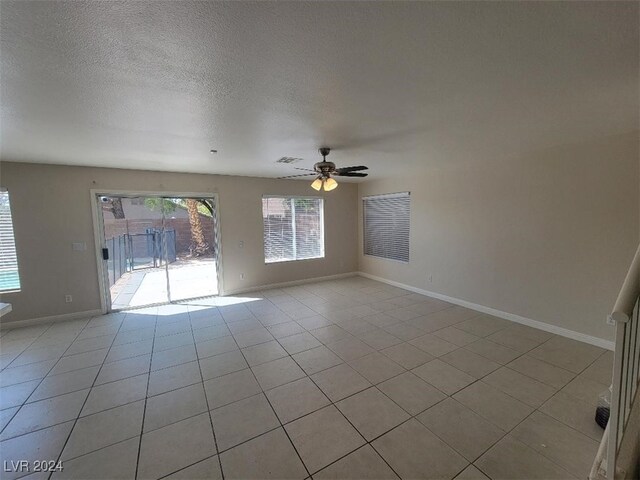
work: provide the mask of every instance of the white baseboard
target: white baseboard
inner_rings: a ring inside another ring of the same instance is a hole
[[[38,325],[55,322],[59,322],[64,321],[91,317],[103,314],[102,310],[98,309],[93,310],[63,314],[37,318],[33,319],[28,319],[9,322],[5,321],[0,321],[0,330],[5,330],[22,327]]]
[[[593,345],[609,350],[614,350],[615,342],[607,340],[546,323],[499,310],[470,302],[438,293],[422,289],[398,282],[390,280],[363,272],[357,272],[360,276],[381,282],[444,301],[484,313],[542,330],[572,339]]]
[[[356,276],[358,275],[358,272],[350,272],[346,273],[338,274],[327,276],[310,278],[293,281],[268,284],[244,288],[221,292],[221,296],[227,296],[253,292],[263,290],[295,286],[324,281],[334,280]]]

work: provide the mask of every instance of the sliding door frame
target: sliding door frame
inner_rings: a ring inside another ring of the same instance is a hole
[[[103,315],[112,312],[111,298],[109,286],[108,273],[105,262],[102,258],[102,250],[105,246],[104,225],[104,218],[101,203],[97,200],[101,196],[142,197],[177,198],[212,198],[214,202],[214,236],[216,255],[217,296],[224,296],[223,279],[223,258],[219,198],[217,193],[162,191],[121,190],[109,189],[90,189],[90,196],[93,224],[95,255],[97,267],[100,301],[100,305]],[[189,299],[175,301],[177,303],[190,300]]]

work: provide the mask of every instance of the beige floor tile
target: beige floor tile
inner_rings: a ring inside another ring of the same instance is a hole
[[[137,479],[156,479],[169,474],[206,458],[216,453],[213,434],[208,414],[201,415],[184,420],[144,434],[141,443]]]
[[[479,379],[499,368],[501,365],[486,358],[476,354],[464,348],[459,349],[444,355],[440,357],[441,360],[470,375]]]
[[[515,428],[511,435],[518,440],[532,448],[555,463],[566,469],[578,478],[587,478],[591,468],[599,446],[598,442],[552,418],[540,412],[534,412],[532,415]]]
[[[401,478],[428,478],[449,479],[453,478],[467,466],[468,462],[415,419],[411,419],[374,441],[372,445],[376,450]]]
[[[372,330],[358,336],[358,338],[376,350],[380,350],[386,348],[402,343],[403,341],[382,329],[378,328],[379,329]]]
[[[276,340],[267,342],[242,349],[242,353],[250,366],[252,366],[264,363],[288,356],[287,352]]]
[[[432,334],[428,334],[412,339],[409,343],[435,357],[437,357],[458,349],[458,346],[451,343]]]
[[[281,425],[263,393],[256,395],[211,411],[218,449],[223,451],[275,428]]]
[[[485,339],[481,339],[464,347],[466,349],[493,361],[504,365],[512,361],[521,355],[521,353],[510,348]]]
[[[15,406],[17,407],[13,407],[5,409],[0,410],[0,431],[3,430],[20,408],[19,406]]]
[[[280,343],[288,353],[292,355],[301,352],[317,347],[321,346],[321,343],[309,332],[300,333],[279,339]]]
[[[89,391],[87,388],[79,391],[24,405],[20,409],[13,417],[0,436],[1,441],[6,439],[75,419],[78,415],[86,398]]]
[[[323,345],[295,354],[292,357],[297,364],[304,370],[307,375],[311,375],[318,372],[339,364],[343,363],[341,358],[334,354],[333,352]]]
[[[28,398],[28,402],[32,402],[54,397],[60,395],[88,388],[92,386],[100,368],[98,366],[57,375],[47,376],[39,385],[32,395]],[[0,393],[3,407],[6,405],[6,399],[4,393]]]
[[[234,337],[237,343],[240,348],[244,348],[274,340],[274,338],[265,327],[261,327],[247,331],[233,334]]]
[[[478,414],[503,430],[508,431],[512,429],[532,412],[533,408],[519,401],[480,381],[478,381],[454,395],[455,399]]]
[[[365,343],[354,337],[348,337],[327,345],[329,349],[330,349],[345,361],[350,361],[374,352],[375,350]]]
[[[556,388],[561,388],[574,378],[576,374],[539,360],[528,355],[524,355],[509,363],[507,367],[541,382]]]
[[[293,382],[280,386],[266,392],[268,398],[281,422],[284,424],[289,422],[323,407],[330,403],[326,396],[322,392],[309,378],[303,378]]]
[[[301,368],[289,357],[279,359],[252,367],[254,373],[263,390],[267,390],[304,377],[305,375]]]
[[[331,401],[335,402],[369,387],[372,384],[347,364],[341,364],[312,375],[311,378],[329,398]]]
[[[184,321],[174,322],[167,324],[158,324],[156,328],[155,337],[162,337],[170,335],[174,335],[179,333],[190,332],[191,330],[191,325],[187,318]]]
[[[612,382],[613,360],[613,351],[608,351],[603,354],[583,372],[584,377],[600,383],[610,385]]]
[[[370,445],[366,445],[327,467],[314,475],[314,479],[331,480],[376,480],[397,479],[399,478]]]
[[[211,325],[201,328],[194,329],[193,332],[194,339],[196,343],[214,339],[223,337],[231,335],[230,331],[224,323],[220,324]],[[219,321],[223,322],[222,320]]]
[[[312,474],[363,445],[365,441],[334,406],[328,406],[320,410],[290,423],[285,426],[287,432],[308,470]]]
[[[460,347],[467,345],[475,341],[479,340],[479,337],[458,328],[451,326],[433,332],[433,336],[434,335],[451,343]]]
[[[482,381],[513,397],[532,407],[537,408],[556,393],[556,389],[552,387],[537,381],[527,376],[506,367],[503,367],[488,375]]]
[[[193,334],[190,331],[162,337],[156,336],[154,342],[153,349],[153,353],[161,351],[194,344]]]
[[[58,359],[52,359],[41,362],[19,366],[13,367],[10,366],[0,373],[0,386],[4,387],[33,380],[38,380],[45,377],[56,363]]]
[[[524,444],[507,435],[474,463],[478,468],[493,480],[512,480],[518,478],[524,478],[534,480],[566,480],[574,477],[568,472]]]
[[[195,345],[186,345],[175,348],[154,352],[152,357],[151,370],[158,370],[178,365],[195,361],[197,358]]]
[[[94,387],[90,392],[85,405],[81,413],[82,417],[88,415],[145,398],[146,394],[148,379],[146,374]]]
[[[404,322],[400,322],[387,325],[380,327],[385,331],[396,337],[401,340],[406,342],[418,337],[424,335],[424,331],[412,325],[408,324]]]
[[[57,425],[13,438],[0,443],[0,463],[3,465],[22,460],[29,461],[32,465],[34,460],[51,459],[57,459],[75,422],[72,421]],[[3,472],[2,480],[12,480],[24,475],[18,471]]]
[[[376,384],[403,373],[405,369],[391,360],[386,356],[380,353],[376,352],[349,362],[350,366],[372,383]]]
[[[277,324],[267,327],[267,328],[272,335],[277,339],[280,339],[292,335],[305,332],[305,328],[304,328],[298,323],[294,321],[289,321],[282,323]]]
[[[242,370],[247,368],[248,366],[244,356],[240,350],[235,350],[233,351],[204,358],[199,361],[201,371],[203,380],[207,380],[231,373]]]
[[[105,364],[108,363],[145,354],[152,354],[153,338],[148,339],[132,343],[128,343],[111,347],[107,356],[105,359]]]
[[[356,428],[367,441],[370,441],[395,427],[409,418],[409,415],[394,402],[374,387],[373,387],[356,394],[341,401],[335,404],[339,409]]]
[[[538,346],[541,342],[530,338],[518,331],[507,328],[508,329],[501,330],[486,337],[486,339],[510,348],[517,351],[522,354],[527,352]]]
[[[170,367],[152,372],[149,377],[148,396],[157,395],[172,390],[197,383],[202,381],[199,365],[197,361]]]
[[[211,409],[217,408],[254,395],[260,393],[261,389],[252,372],[249,368],[244,370],[219,377],[204,382],[204,386],[210,410]]]
[[[479,337],[486,337],[501,330],[513,325],[513,323],[507,320],[486,314],[483,314],[478,316],[457,324],[456,328],[462,330]]]
[[[442,392],[424,381],[411,372],[406,372],[379,384],[378,388],[406,411],[412,415],[416,415],[447,397]]]
[[[100,412],[96,414],[80,418],[76,424],[60,458],[65,461],[100,449],[133,437],[138,437],[141,433],[144,410],[144,400]]]
[[[200,383],[164,393],[147,399],[144,423],[144,433],[208,411],[206,398],[203,385]]]
[[[198,343],[196,343],[196,347],[198,358],[202,359],[207,357],[224,353],[239,349],[239,348],[232,336],[227,336]]]
[[[610,384],[606,384],[591,380],[586,375],[581,374],[566,385],[562,390],[565,393],[581,399],[585,401],[588,401],[598,397],[602,392],[608,389]]]
[[[90,338],[79,340],[75,340],[69,347],[65,354],[67,356],[93,351],[110,347],[115,337],[115,334],[111,335],[107,335]]]
[[[403,343],[381,350],[381,353],[385,355],[398,364],[407,369],[412,369],[434,359],[434,357],[414,346],[408,343]]]
[[[530,355],[538,359],[576,373],[579,373],[586,368],[598,358],[604,351],[603,349],[567,338],[556,336],[530,352]]]
[[[594,419],[595,411],[597,404],[597,397],[587,401],[568,395],[561,390],[548,400],[539,410],[544,413],[596,440],[599,442],[603,434],[603,429],[596,424]]]
[[[455,480],[491,480],[473,465],[470,465],[462,471],[459,475],[455,477]]]
[[[34,348],[32,347],[25,350],[13,360],[10,365],[12,367],[27,365],[29,364],[42,362],[48,360],[58,360],[65,352],[67,348],[65,345],[53,345],[51,346]]]
[[[465,373],[438,359],[435,359],[420,366],[412,370],[413,373],[435,387],[448,395],[451,395],[467,386],[475,381],[475,378]]]
[[[222,476],[219,459],[217,455],[201,461],[195,464],[178,471],[166,477],[167,480],[222,480]]]
[[[70,356],[62,357],[49,374],[55,375],[102,364],[105,360],[106,355],[109,350],[108,348],[102,349]]]
[[[42,380],[34,380],[27,382],[12,385],[0,388],[0,399],[2,408],[7,408],[17,406],[21,406],[30,396],[38,386]],[[57,395],[50,395],[46,392],[41,395],[43,398],[35,398],[38,400]],[[97,374],[97,369],[95,374]]]
[[[334,324],[309,331],[315,337],[322,343],[326,345],[328,344],[337,342],[348,338],[352,338],[351,334],[339,326]]]
[[[385,314],[386,313],[377,313],[375,314],[366,316],[361,318],[366,322],[381,328],[392,325],[396,325],[399,323],[398,319]]]
[[[332,322],[324,317],[320,315],[314,315],[312,316],[298,319],[296,322],[307,330],[312,330],[324,327],[332,324]]]
[[[418,415],[417,419],[440,438],[471,462],[480,456],[506,433],[452,398],[448,398]]]
[[[151,355],[142,355],[140,356],[131,358],[103,365],[97,378],[94,384],[98,385],[126,378],[148,373],[150,371]]]
[[[282,428],[274,430],[235,447],[221,454],[221,460],[226,479],[271,479],[275,480],[294,479],[304,479],[309,475]]]
[[[121,442],[71,460],[64,461],[64,471],[55,473],[51,478],[56,480],[61,479],[94,480],[102,479],[117,480],[128,480],[135,477],[139,442],[139,436],[126,441]]]

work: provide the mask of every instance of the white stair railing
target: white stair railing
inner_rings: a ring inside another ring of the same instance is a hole
[[[629,426],[628,422],[636,395],[640,379],[640,320],[639,316],[640,304],[640,246],[639,246],[619,294],[612,312],[609,316],[610,323],[615,323],[616,327],[615,347],[613,369],[611,402],[609,422],[606,429],[590,475],[590,479],[603,478],[611,480],[624,475],[624,471],[619,471],[617,464],[621,444]]]

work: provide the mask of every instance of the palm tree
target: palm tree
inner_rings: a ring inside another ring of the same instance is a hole
[[[199,200],[190,198],[185,200],[187,210],[191,229],[192,244],[191,249],[193,255],[198,256],[204,255],[209,252],[210,247],[206,241],[201,221],[201,216],[198,209]]]

